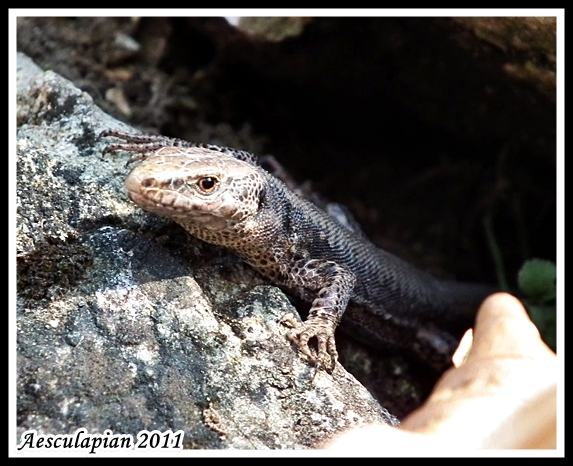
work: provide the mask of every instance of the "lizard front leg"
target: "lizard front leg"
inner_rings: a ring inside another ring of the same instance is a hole
[[[335,330],[347,306],[356,279],[352,272],[332,261],[311,260],[293,268],[288,275],[291,281],[289,285],[303,296],[308,296],[308,290],[318,291],[310,309],[307,320],[301,324],[291,319],[282,320],[294,327],[287,335],[290,340],[296,344],[300,352],[318,365],[332,370],[338,358],[334,335]],[[313,338],[317,338],[317,354],[313,356],[308,343]]]

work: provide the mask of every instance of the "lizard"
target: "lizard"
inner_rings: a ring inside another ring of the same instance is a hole
[[[132,154],[126,165],[139,161],[126,178],[125,187],[130,200],[146,211],[172,219],[200,240],[230,249],[272,282],[284,288],[311,305],[307,319],[301,323],[291,315],[284,316],[283,322],[290,327],[287,336],[314,365],[332,370],[338,358],[334,333],[340,321],[354,337],[373,347],[398,347],[412,352],[440,371],[451,365],[451,356],[463,331],[471,327],[479,304],[496,289],[490,286],[439,279],[372,244],[363,234],[345,226],[314,204],[296,193],[280,180],[261,167],[256,156],[246,151],[209,144],[200,144],[158,135],[138,135],[106,130],[99,137],[115,137],[125,142],[106,145],[103,154],[122,150]],[[315,339],[317,348],[312,351],[309,342]]]

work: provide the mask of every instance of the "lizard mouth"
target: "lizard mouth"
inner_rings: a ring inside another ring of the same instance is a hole
[[[177,193],[171,192],[169,190],[149,187],[149,179],[140,175],[140,167],[136,167],[128,176],[125,181],[125,189],[130,200],[143,209],[164,216],[171,216],[179,212],[182,213],[189,210],[188,206],[182,205],[180,199],[179,202]]]
[[[186,225],[197,224],[208,230],[217,231],[225,229],[228,227],[230,220],[226,218],[216,216],[212,212],[208,211],[203,212],[199,209],[189,209],[156,202],[148,197],[138,192],[128,191],[127,194],[131,201],[146,211],[165,217],[170,218],[178,222]]]
[[[183,209],[177,209],[176,207],[167,205],[160,203],[155,202],[148,197],[137,192],[127,190],[127,194],[129,199],[137,205],[145,210],[160,214],[163,213],[169,213],[176,212]]]

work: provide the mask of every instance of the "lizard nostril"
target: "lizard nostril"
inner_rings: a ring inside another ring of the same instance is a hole
[[[177,189],[183,186],[184,184],[184,183],[183,179],[179,178],[172,178],[169,183],[172,189]]]

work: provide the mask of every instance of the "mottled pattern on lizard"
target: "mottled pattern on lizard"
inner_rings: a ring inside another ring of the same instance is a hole
[[[101,136],[114,136],[127,142],[107,146],[104,153],[123,150],[133,153],[128,163],[141,160],[125,180],[128,197],[143,209],[174,220],[194,236],[206,242],[229,248],[266,277],[311,304],[307,320],[300,325],[292,319],[284,319],[293,326],[288,337],[296,343],[301,353],[320,365],[332,367],[337,358],[334,332],[342,317],[355,336],[369,344],[379,346],[391,345],[408,349],[437,368],[443,369],[448,363],[460,333],[471,326],[479,304],[493,289],[489,287],[437,279],[372,244],[362,235],[345,228],[316,206],[297,195],[282,182],[260,167],[255,156],[247,152],[213,145],[197,144],[161,136],[130,135],[106,130]],[[309,340],[317,338],[318,348],[315,355],[309,348]]]

